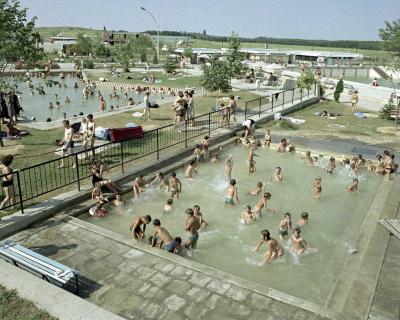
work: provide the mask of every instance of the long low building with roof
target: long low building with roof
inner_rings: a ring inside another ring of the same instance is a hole
[[[344,52],[312,51],[312,50],[307,51],[295,50],[268,49],[262,48],[242,48],[241,52],[245,53],[245,59],[258,61],[257,60],[287,64],[295,64],[307,62],[324,64],[329,65],[342,64],[340,65],[351,64],[359,64],[364,57],[362,54]],[[192,51],[193,55],[192,59],[192,63],[203,63],[212,56],[217,54],[222,56],[226,54],[227,48],[216,49],[214,48],[193,48]],[[184,51],[184,48],[176,48],[175,53],[182,55]]]

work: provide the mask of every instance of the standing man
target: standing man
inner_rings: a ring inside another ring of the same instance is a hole
[[[143,113],[141,117],[145,116],[147,113],[147,119],[150,120],[150,103],[149,98],[150,92],[147,91],[145,94],[144,99],[144,109]]]
[[[355,109],[358,102],[358,92],[356,89],[352,94],[351,98],[352,110],[352,114],[356,113],[355,112]]]
[[[67,154],[71,154],[73,153],[74,143],[72,137],[73,139],[73,129],[70,125],[68,120],[64,120],[63,122],[64,128],[64,135],[62,153],[61,163],[59,167],[60,168],[64,167],[64,158]],[[74,169],[75,167],[75,161],[73,167]]]
[[[88,114],[87,117],[87,131],[86,136],[87,142],[86,140],[85,148],[89,147],[91,150],[94,146],[95,138],[95,124],[93,116],[93,114]]]
[[[197,243],[199,236],[198,231],[201,227],[199,219],[198,220],[195,216],[194,218],[194,212],[192,208],[188,208],[185,212],[186,214],[186,218],[185,231],[187,231],[187,239],[185,243],[185,248],[188,249],[196,249]]]

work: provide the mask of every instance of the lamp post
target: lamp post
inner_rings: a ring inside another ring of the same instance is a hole
[[[159,63],[159,45],[160,29],[160,25],[159,20],[155,14],[154,14],[150,11],[143,7],[140,7],[140,9],[146,12],[151,15],[151,16],[156,23],[157,27],[157,50],[156,48],[157,56],[157,60]],[[179,10],[173,13],[173,14],[182,12]]]

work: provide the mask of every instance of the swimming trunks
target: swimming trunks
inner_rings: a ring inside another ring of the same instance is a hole
[[[188,234],[187,239],[187,240],[192,241],[197,241],[199,239],[199,235],[197,231],[195,234]]]
[[[140,234],[139,235],[143,233],[142,229],[141,229],[140,225],[138,226],[134,229],[134,233],[136,234]],[[130,227],[130,231],[132,231],[132,227]]]
[[[174,251],[176,245],[176,241],[174,239],[173,241],[167,244],[164,244],[164,247],[163,247],[165,251],[172,252],[173,252],[173,249]]]
[[[279,229],[279,233],[281,237],[289,236],[288,235],[288,230]]]
[[[233,198],[231,198],[227,196],[225,196],[225,201],[224,199],[225,204],[234,205],[234,203]]]

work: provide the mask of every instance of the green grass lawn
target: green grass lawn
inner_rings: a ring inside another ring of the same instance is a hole
[[[304,124],[297,126],[298,129],[294,131],[300,133],[319,133],[324,136],[334,135],[339,135],[350,139],[359,136],[367,136],[375,139],[379,142],[380,137],[384,136],[376,131],[376,127],[388,127],[393,126],[393,122],[388,120],[381,119],[381,117],[362,119],[351,114],[351,106],[348,104],[343,104],[332,101],[326,101],[306,108],[303,110],[290,114],[291,117],[306,120]],[[326,119],[315,115],[316,112],[325,111],[343,114],[334,120]],[[269,124],[273,130],[287,130],[280,128],[279,122]]]
[[[15,290],[8,290],[0,285],[0,319],[5,320],[57,320],[46,312],[38,309],[33,303],[27,300],[20,298]]]
[[[54,152],[56,148],[55,140],[63,137],[63,128],[43,131],[23,127],[22,125],[16,126],[21,129],[25,129],[29,131],[31,135],[24,137],[20,140],[4,140],[6,145],[13,145],[17,151],[10,153],[16,154],[13,163],[13,168],[22,168],[57,158]],[[135,123],[144,127],[145,130],[149,130],[164,126],[172,123],[174,114],[172,110],[172,103],[161,104],[159,109],[151,109],[151,120],[135,118],[132,115],[132,111],[97,119],[95,119],[97,126],[112,128],[125,127],[127,123]],[[212,111],[213,107],[217,104],[216,96],[209,96],[207,97],[195,97],[195,109],[196,115],[204,114]],[[243,108],[246,100],[250,100],[259,96],[246,91],[236,91],[231,94],[242,97],[238,102],[238,106]],[[8,154],[7,148],[1,150],[1,155]],[[223,94],[224,97],[227,97],[232,93]]]
[[[200,77],[192,76],[188,75],[178,76],[170,76],[165,74],[161,71],[157,71],[141,72],[135,72],[125,73],[119,78],[115,78],[111,77],[111,72],[91,71],[87,71],[87,75],[89,80],[99,80],[100,77],[105,78],[110,82],[122,83],[133,84],[138,84],[146,86],[150,85],[153,86],[177,88],[181,89],[190,88],[201,88],[200,81]],[[156,81],[161,81],[160,83],[156,83],[150,84],[143,81],[144,76],[151,77],[149,76],[154,75]],[[127,79],[128,76],[134,79]],[[181,69],[177,69],[178,72]]]

